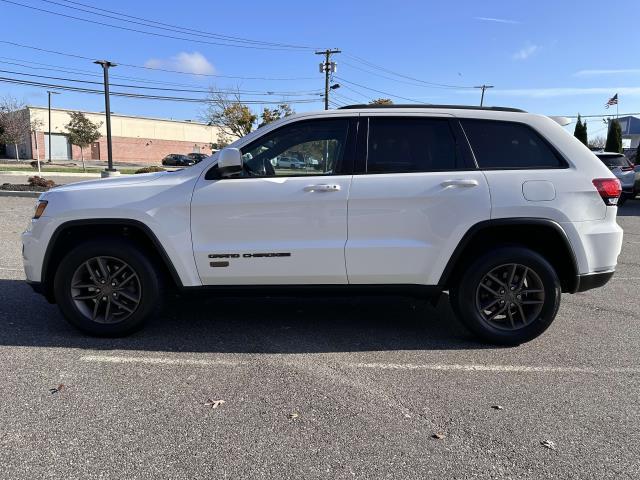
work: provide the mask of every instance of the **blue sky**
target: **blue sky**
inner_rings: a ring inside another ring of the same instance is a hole
[[[496,86],[487,92],[485,104],[511,106],[549,115],[608,114],[603,105],[616,91],[620,95],[620,112],[640,112],[640,59],[636,53],[640,1],[626,0],[568,2],[555,0],[521,1],[336,1],[310,2],[290,1],[197,2],[192,0],[176,2],[76,0],[84,4],[196,30],[269,42],[321,48],[340,48],[344,53],[334,56],[339,68],[334,81],[342,85],[334,99],[340,103],[365,102],[373,98],[388,96],[399,102],[408,102],[400,97],[428,103],[477,104],[481,92],[466,87],[484,83]],[[142,85],[141,80],[168,83],[144,85],[199,90],[215,85],[220,89],[236,88],[257,93],[242,96],[254,99],[318,99],[314,103],[294,105],[297,111],[323,108],[318,94],[324,83],[318,68],[319,58],[309,49],[265,50],[224,46],[152,36],[83,22],[29,9],[0,0],[1,40],[87,57],[102,58],[133,65],[193,72],[205,75],[179,74],[121,66],[111,71],[114,83]],[[101,78],[53,71],[47,65],[87,72],[101,73],[89,60],[62,56],[0,43],[0,63],[5,71],[97,81]],[[197,119],[202,108],[199,104],[113,98],[113,112],[183,119]],[[79,10],[87,7],[62,0],[11,0],[28,6],[173,36],[182,34],[99,17]],[[66,92],[54,98],[57,106],[76,109],[104,110],[101,96]],[[46,105],[46,88],[0,83],[0,94],[9,93],[30,104]],[[589,120],[590,134],[605,133],[601,119]],[[202,98],[202,92],[145,92]],[[259,96],[258,92],[294,92],[297,96]],[[229,79],[210,75],[273,78],[284,80]],[[1,73],[3,77],[28,78],[14,73]],[[57,81],[29,77],[35,81],[61,83]],[[454,86],[444,89],[426,82]],[[213,42],[212,37],[191,37]]]

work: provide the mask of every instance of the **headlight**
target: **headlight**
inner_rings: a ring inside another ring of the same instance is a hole
[[[48,204],[48,201],[44,200],[40,200],[36,205],[34,214],[33,219],[37,219],[41,217],[43,214]]]

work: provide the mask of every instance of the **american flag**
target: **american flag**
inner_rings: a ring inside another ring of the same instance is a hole
[[[605,105],[605,108],[609,109],[608,108],[613,105],[617,105],[618,103],[618,96],[617,92],[614,96],[609,99]]]

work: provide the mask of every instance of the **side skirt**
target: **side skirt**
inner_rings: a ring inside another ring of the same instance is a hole
[[[423,298],[437,297],[443,290],[440,286],[407,284],[369,285],[358,285],[348,284],[346,285],[235,285],[186,287],[180,288],[179,293],[200,294],[220,296],[284,297],[303,296],[309,297],[320,296],[366,296],[370,295],[393,296],[403,296]]]

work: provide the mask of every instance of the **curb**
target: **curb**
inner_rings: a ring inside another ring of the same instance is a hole
[[[13,175],[11,176],[20,175],[33,176],[35,175],[48,177],[59,176],[79,177],[83,177],[100,178],[102,174],[98,173],[76,173],[68,172],[70,173],[58,172],[47,172],[27,171],[23,171],[18,170],[14,171],[0,171],[0,175]],[[129,175],[127,174],[121,174],[124,175]]]
[[[0,197],[17,197],[38,198],[42,193],[46,192],[23,191],[0,190]]]

